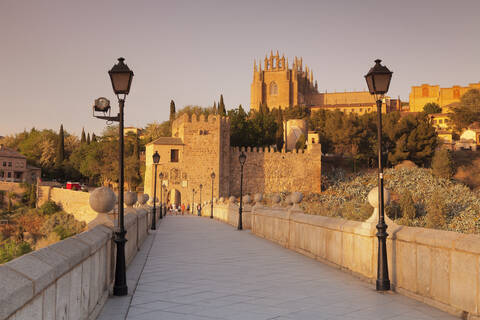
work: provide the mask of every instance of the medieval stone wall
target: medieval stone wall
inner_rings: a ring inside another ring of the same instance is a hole
[[[320,144],[313,144],[311,149],[304,152],[275,152],[271,150],[244,148],[232,148],[230,152],[230,194],[240,196],[240,170],[239,155],[244,151],[247,157],[244,167],[243,194],[267,193],[271,193],[287,191],[299,191],[307,193],[321,193],[321,148]]]

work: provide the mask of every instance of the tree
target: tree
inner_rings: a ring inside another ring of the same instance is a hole
[[[459,105],[451,108],[453,112],[451,119],[456,129],[460,131],[475,122],[480,121],[480,90],[476,89],[472,89],[468,91],[461,97]]]
[[[452,158],[449,150],[443,149],[444,148],[436,150],[432,160],[432,167],[434,175],[445,178],[450,179],[454,172],[454,168]]]
[[[148,143],[159,138],[160,137],[167,137],[171,136],[171,128],[170,121],[165,121],[161,123],[155,122],[148,124],[147,125],[144,131],[144,143]]]
[[[87,136],[86,143],[89,144],[90,144],[91,140],[90,137],[90,133],[88,133]]]
[[[414,162],[418,165],[425,165],[429,164],[434,154],[437,143],[437,135],[434,128],[423,113],[416,115],[410,115],[400,118],[398,122],[394,126],[391,132],[387,131],[387,136],[391,141],[395,141],[395,145],[393,149],[388,151],[388,161],[394,164],[396,164],[404,160],[410,160]]]
[[[400,205],[403,217],[405,221],[412,221],[416,216],[416,210],[414,201],[412,195],[408,190],[404,190],[401,195],[400,200]]]
[[[63,163],[65,156],[65,149],[64,132],[63,125],[62,123],[60,129],[59,133],[57,149],[57,152],[55,161],[57,166],[59,166]]]
[[[442,108],[436,103],[434,103],[430,102],[425,104],[423,109],[426,114],[431,114],[440,113],[442,112]]]
[[[223,98],[223,94],[221,94],[220,99],[220,101],[218,105],[218,114],[222,116],[226,116],[227,115],[225,106]]]
[[[276,122],[277,126],[276,137],[275,136],[277,150],[282,150],[284,142],[284,131],[283,112],[280,108],[273,112],[276,114]]]
[[[216,102],[214,101],[213,109],[212,110],[213,114],[217,114],[218,112]]]
[[[173,122],[175,120],[176,116],[176,109],[175,104],[173,100],[171,100],[170,105],[170,119],[169,117],[170,122]]]
[[[305,149],[306,145],[306,138],[304,134],[301,134],[299,138],[298,138],[296,142],[295,147],[297,151],[300,150]]]
[[[97,138],[95,134],[96,133],[92,133],[92,137],[91,142],[97,142]]]
[[[87,143],[86,142],[86,137],[85,132],[83,127],[82,129],[81,138],[81,142],[80,140],[81,144]]]

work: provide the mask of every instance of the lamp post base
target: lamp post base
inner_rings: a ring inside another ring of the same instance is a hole
[[[387,280],[377,280],[376,283],[376,290],[379,291],[389,291],[390,289],[390,282],[387,278]]]
[[[127,240],[125,237],[127,231],[120,231],[115,233],[115,237],[114,242],[116,243],[117,251],[116,264],[115,277],[115,281],[113,291],[114,296],[124,296],[128,294],[128,290],[126,278],[125,250],[125,244]]]

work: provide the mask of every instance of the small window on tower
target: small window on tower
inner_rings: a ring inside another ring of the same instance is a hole
[[[177,149],[171,149],[171,162],[178,162],[179,160],[179,150]]]
[[[275,82],[271,82],[270,85],[270,95],[277,95],[278,93],[278,87],[276,83]]]

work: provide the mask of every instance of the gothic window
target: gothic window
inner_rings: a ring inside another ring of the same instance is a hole
[[[270,95],[277,95],[278,93],[278,87],[276,83],[275,82],[271,82],[270,85]]]
[[[429,94],[428,89],[427,87],[423,87],[422,90],[422,97],[428,97]]]

